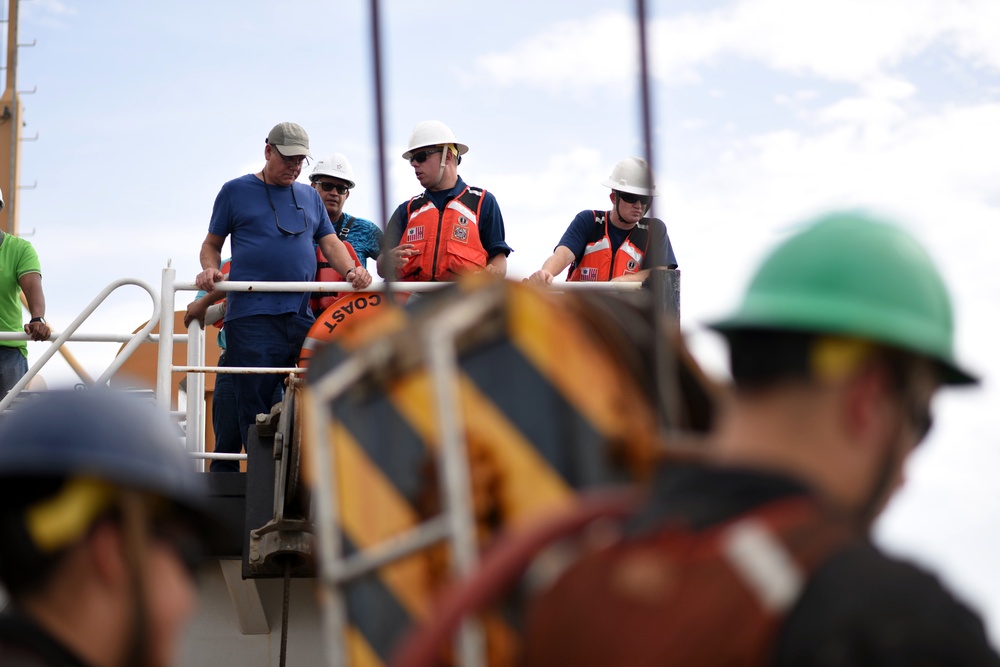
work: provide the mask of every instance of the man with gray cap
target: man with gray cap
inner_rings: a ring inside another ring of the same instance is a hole
[[[216,282],[224,278],[220,270],[223,242],[231,236],[232,270],[228,279],[235,281],[312,281],[316,273],[315,242],[329,263],[357,289],[367,287],[372,281],[365,267],[356,267],[343,242],[336,236],[320,196],[309,186],[296,182],[306,159],[310,158],[308,136],[302,126],[284,121],[273,128],[266,138],[264,155],[266,161],[261,171],[228,181],[217,195],[207,235],[200,251],[202,271],[195,280],[199,288],[212,293]],[[314,320],[309,304],[309,293],[255,292],[228,292],[225,319],[228,365],[235,367],[293,367],[308,331]],[[282,379],[280,375],[238,374],[234,376],[241,437],[245,445],[248,427],[256,422],[256,414],[269,412],[272,398]]]
[[[338,238],[351,245],[362,265],[366,267],[368,258],[376,259],[379,253],[382,235],[382,230],[371,221],[353,216],[344,211],[344,206],[356,184],[353,168],[344,154],[334,153],[318,160],[310,176],[311,184],[321,197]]]

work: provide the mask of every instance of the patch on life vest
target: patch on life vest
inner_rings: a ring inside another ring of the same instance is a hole
[[[455,239],[464,243],[467,242],[468,236],[468,229],[464,227],[455,227],[453,230],[453,236]]]
[[[626,270],[629,272],[634,272],[637,270],[638,266],[636,261],[634,260],[629,260],[626,266]]]
[[[406,240],[408,243],[425,239],[424,238],[424,226],[418,226],[416,227],[412,227],[407,229],[406,234]]]
[[[598,273],[597,268],[591,267],[581,267],[581,280],[586,281],[596,281],[598,277]]]
[[[467,225],[468,223],[468,219],[463,216],[459,216],[457,221],[459,225]]]

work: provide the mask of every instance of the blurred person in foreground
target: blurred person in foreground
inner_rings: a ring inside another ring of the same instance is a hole
[[[0,664],[4,667],[168,667],[175,662],[179,641],[197,602],[194,574],[210,537],[218,528],[205,509],[206,495],[181,443],[179,429],[149,401],[104,389],[44,392],[0,417],[0,581],[11,599],[0,615]]]
[[[859,211],[824,215],[778,246],[759,267],[735,313],[713,325],[728,341],[734,390],[723,402],[714,429],[697,458],[665,460],[646,495],[600,540],[582,540],[570,561],[548,578],[533,578],[535,594],[525,613],[521,666],[692,665],[863,666],[1000,665],[979,617],[943,587],[936,577],[911,564],[887,556],[870,541],[871,525],[902,482],[905,461],[931,428],[931,399],[942,386],[975,384],[976,379],[956,363],[951,302],[941,276],[922,246],[904,230]],[[458,592],[474,591],[513,548],[535,544],[531,535],[495,547],[482,565],[480,575]]]
[[[677,664],[874,665],[1000,665],[978,617],[927,572],[882,553],[869,539],[872,523],[902,482],[905,461],[931,428],[931,398],[944,385],[971,385],[977,381],[954,359],[952,306],[944,281],[920,243],[898,227],[857,211],[824,216],[778,246],[756,272],[736,313],[712,326],[728,340],[734,391],[712,436],[707,462],[666,465],[653,485],[652,497],[619,544],[584,555],[537,603],[528,629],[526,664],[644,664],[641,659],[689,656]],[[656,631],[649,623],[688,615],[672,632]],[[688,538],[687,548],[704,550],[700,561],[673,541]],[[714,576],[699,578],[698,566],[712,561]],[[583,594],[591,599],[587,608],[570,608]]]

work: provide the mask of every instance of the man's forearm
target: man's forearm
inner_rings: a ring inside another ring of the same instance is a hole
[[[221,265],[221,250],[208,243],[203,243],[200,253],[200,260],[202,269],[219,269]]]

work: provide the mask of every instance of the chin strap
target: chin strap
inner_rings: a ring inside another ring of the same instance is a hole
[[[148,540],[149,526],[148,508],[140,495],[129,491],[121,491],[120,505],[122,514],[123,552],[132,586],[132,600],[133,616],[130,636],[128,642],[125,667],[149,667],[149,636],[147,598],[144,577],[143,557]]]
[[[433,184],[427,187],[428,190],[433,190],[443,179],[445,167],[446,167],[447,155],[450,149],[446,144],[445,146],[442,146],[441,157],[439,169],[439,176]]]

